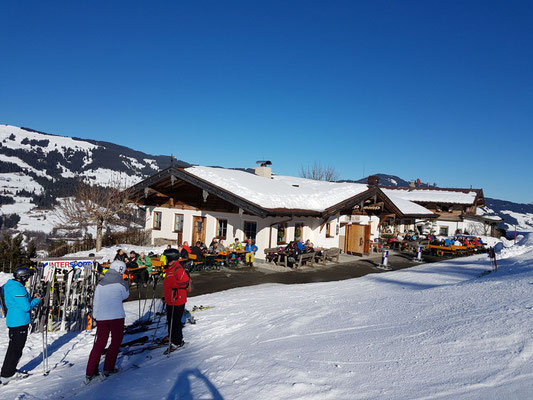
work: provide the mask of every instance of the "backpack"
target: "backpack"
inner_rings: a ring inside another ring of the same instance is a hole
[[[0,314],[0,318],[6,318],[8,310],[7,307],[5,300],[4,293],[4,285],[0,286],[0,307],[1,305]]]

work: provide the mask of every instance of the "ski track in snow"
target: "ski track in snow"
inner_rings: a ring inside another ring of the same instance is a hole
[[[42,377],[41,350],[41,334],[31,334],[18,367],[29,366],[33,375],[24,380],[2,387],[1,399],[238,399],[421,399],[529,399],[533,389],[533,238],[528,235],[522,237],[518,246],[504,248],[499,255],[499,271],[487,274],[491,264],[485,254],[338,282],[292,285],[269,284],[232,290],[190,298],[187,306],[210,305],[215,307],[195,314],[197,325],[187,325],[184,331],[186,346],[168,357],[163,355],[163,348],[135,355],[119,357],[117,364],[125,371],[104,381],[82,386],[87,358],[95,336],[90,333],[49,333],[50,375]],[[0,322],[0,360],[4,357],[7,341],[6,322]],[[128,325],[138,317],[138,304],[130,301],[126,304]],[[155,336],[166,335],[166,326],[161,324]],[[128,340],[147,334],[128,335]],[[0,273],[0,283],[9,277]]]

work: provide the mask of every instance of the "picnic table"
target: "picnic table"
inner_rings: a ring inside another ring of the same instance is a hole
[[[289,268],[289,264],[293,264],[294,268],[300,268],[304,263],[310,266],[314,266],[314,263],[319,263],[324,265],[329,261],[338,263],[340,252],[339,248],[322,249],[322,250],[296,254],[286,252],[284,248],[266,248],[264,252],[268,263],[273,263],[276,265],[282,265]],[[293,257],[294,261],[288,259]]]

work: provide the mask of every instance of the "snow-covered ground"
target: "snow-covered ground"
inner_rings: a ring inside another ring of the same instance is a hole
[[[167,358],[159,350],[118,359],[122,369],[137,363],[141,368],[128,370],[105,381],[81,387],[85,366],[93,341],[92,333],[50,333],[50,374],[44,378],[41,373],[41,334],[32,334],[19,366],[34,373],[28,379],[2,387],[2,399],[318,399],[530,399],[533,388],[533,235],[525,234],[517,246],[506,247],[500,252],[499,271],[487,274],[491,266],[485,254],[344,281],[298,285],[262,285],[189,298],[188,306],[209,305],[215,307],[195,314],[198,322],[185,328],[186,347]],[[3,320],[0,324],[0,360],[5,355],[7,332]],[[129,324],[137,318],[137,302],[126,303]]]

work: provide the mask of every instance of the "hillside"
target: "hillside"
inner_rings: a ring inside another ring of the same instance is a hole
[[[119,179],[126,184],[132,184],[170,165],[170,156],[154,156],[122,146],[107,142],[60,136],[8,125],[0,125],[0,181],[2,189],[0,196],[1,215],[0,228],[15,228],[19,231],[32,230],[50,232],[54,225],[49,219],[49,210],[57,204],[57,199],[71,195],[73,187],[81,180],[92,184],[109,185],[111,181]],[[175,164],[189,166],[185,162],[178,160]]]

